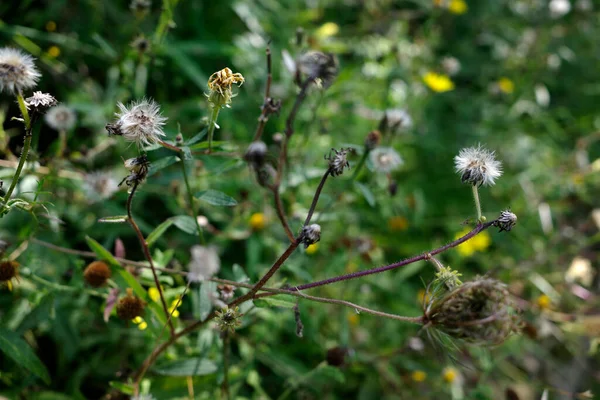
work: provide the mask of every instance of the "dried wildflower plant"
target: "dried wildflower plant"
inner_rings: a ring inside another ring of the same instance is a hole
[[[239,73],[233,73],[231,69],[227,67],[212,74],[209,78],[207,85],[209,89],[209,93],[207,95],[210,105],[214,108],[230,107],[231,99],[236,96],[232,91],[232,85],[236,84],[240,86],[245,82],[244,77]]]

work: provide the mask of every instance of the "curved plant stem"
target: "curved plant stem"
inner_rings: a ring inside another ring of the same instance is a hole
[[[314,196],[309,210],[307,216],[305,220],[304,225],[305,226],[309,224],[311,220],[319,198],[326,181],[331,172],[332,171],[329,167],[323,176],[318,186]]]
[[[171,150],[180,153],[184,151],[180,148],[172,145],[161,140],[159,140],[158,143],[162,146]]]
[[[281,223],[288,238],[290,242],[294,242],[295,238],[290,228],[284,212],[280,194],[278,189],[274,187],[269,187],[273,194],[276,208],[276,212]]]
[[[209,122],[208,139],[208,153],[212,153],[212,141],[215,128],[217,125],[216,123],[219,115],[220,107],[213,107]]]
[[[128,197],[126,206],[129,223],[136,233],[145,256],[150,265],[156,287],[159,293],[161,302],[166,316],[168,319],[168,323],[172,338],[175,333],[171,319],[169,318],[170,314],[166,303],[162,289],[158,279],[152,258],[148,246],[144,237],[133,217],[131,211],[133,198],[139,184],[138,182],[135,182]]]
[[[185,165],[185,162],[182,157],[181,162],[181,166],[184,180],[188,197],[188,200],[192,218],[193,218],[199,235],[201,245],[205,245],[205,240],[203,230],[200,225],[198,221],[198,217],[194,205],[194,199],[189,182],[187,172]]]

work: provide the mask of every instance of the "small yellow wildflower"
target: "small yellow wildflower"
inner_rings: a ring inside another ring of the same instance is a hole
[[[54,58],[58,57],[61,53],[60,48],[56,46],[51,46],[48,50],[48,56],[52,58]]]
[[[332,36],[336,35],[339,31],[339,27],[336,23],[332,22],[327,22],[317,29],[316,34],[318,37],[322,37],[323,38]]]
[[[148,325],[142,317],[138,316],[131,321],[137,325],[138,325],[138,329],[143,330],[145,330],[148,326]]]
[[[447,367],[442,371],[442,375],[445,382],[450,383],[454,382],[458,376],[458,372],[455,368],[451,367]]]
[[[182,303],[178,300],[180,299],[176,299],[174,300],[173,300],[170,307],[169,308],[169,313],[171,314],[172,318],[178,318],[180,314],[178,310],[177,309],[181,304]]]
[[[551,301],[550,297],[544,294],[542,295],[541,295],[536,299],[536,303],[540,309],[544,310],[549,309],[551,305]]]
[[[435,72],[428,72],[423,76],[423,80],[426,85],[432,90],[439,93],[451,91],[456,87],[453,82],[447,75],[434,73]]]
[[[311,255],[316,253],[319,247],[319,244],[317,243],[315,243],[310,245],[305,249],[306,254]]]
[[[483,231],[474,237],[458,246],[457,249],[461,255],[467,257],[473,254],[478,251],[484,251],[490,246],[491,242],[491,237],[487,231]],[[456,234],[455,239],[457,239],[467,234],[470,230],[468,228]]]
[[[254,230],[256,231],[264,229],[266,225],[266,218],[264,214],[262,213],[254,213],[250,218],[249,223],[250,227]]]
[[[160,298],[160,294],[157,288],[155,287],[150,287],[148,290],[148,294],[151,300],[155,302],[159,302]]]
[[[498,80],[497,84],[500,91],[506,94],[510,94],[513,93],[514,89],[514,82],[510,79],[506,77],[502,77]]]
[[[425,381],[427,375],[424,371],[420,370],[415,370],[411,375],[412,380],[419,383]]]
[[[467,3],[463,0],[450,0],[449,4],[448,5],[448,9],[451,13],[459,15],[462,14],[466,13],[468,9]]]
[[[389,230],[394,232],[407,230],[408,226],[408,221],[406,217],[402,216],[395,216],[388,219],[388,226]]]
[[[349,312],[347,315],[347,319],[348,323],[352,326],[354,326],[358,325],[359,321],[359,315],[355,312]]]
[[[57,26],[55,22],[53,21],[48,21],[45,26],[46,30],[49,32],[54,32],[56,30]]]

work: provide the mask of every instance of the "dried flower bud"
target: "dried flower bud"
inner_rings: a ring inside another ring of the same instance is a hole
[[[129,7],[136,17],[140,18],[145,16],[149,11],[153,2],[150,0],[132,0]]]
[[[133,292],[131,288],[127,288],[127,295],[121,298],[118,303],[116,307],[117,316],[123,320],[130,320],[143,315],[145,304],[145,302],[138,297],[133,295]]]
[[[0,92],[6,92],[14,94],[19,94],[25,89],[34,88],[41,74],[37,70],[34,64],[34,58],[30,55],[23,52],[17,49],[5,47],[0,49]]]
[[[18,270],[19,264],[17,261],[9,260],[0,261],[0,282],[6,282],[18,276]]]
[[[230,107],[231,99],[235,96],[232,91],[232,85],[236,84],[241,87],[245,80],[241,73],[233,73],[232,70],[227,67],[214,73],[210,76],[207,84],[210,92],[206,95],[212,108]]]
[[[501,212],[500,217],[495,221],[494,225],[500,228],[500,232],[503,231],[509,231],[516,225],[517,221],[517,216],[513,213],[507,210]]]
[[[130,187],[136,184],[142,183],[145,179],[149,171],[150,163],[147,158],[148,157],[144,154],[138,157],[127,159],[124,163],[125,168],[129,170],[130,174],[121,181],[118,186],[120,186],[124,183]]]
[[[459,155],[455,157],[455,169],[461,176],[461,182],[468,183],[476,186],[487,185],[493,185],[496,179],[502,176],[501,163],[494,158],[494,153],[482,148],[480,144],[478,147],[466,148],[460,150]]]
[[[365,140],[365,148],[370,151],[371,150],[375,149],[379,144],[381,140],[381,133],[377,130],[372,130],[367,136]]]
[[[245,153],[244,158],[247,162],[253,164],[254,167],[259,167],[263,165],[265,160],[265,157],[267,153],[267,146],[264,142],[260,141],[255,141],[250,144]]]
[[[502,343],[510,334],[519,330],[519,326],[515,304],[509,292],[503,283],[489,278],[476,278],[475,280],[463,283],[450,291],[439,289],[432,293],[424,311],[425,324],[429,324],[444,333],[458,339],[462,339],[468,342],[481,345],[494,345]],[[442,285],[436,285],[437,289]]]
[[[77,120],[75,112],[73,109],[64,105],[59,105],[49,109],[45,115],[45,122],[53,129],[57,131],[70,131],[76,124]]]
[[[332,84],[338,73],[338,64],[337,59],[332,53],[324,53],[317,51],[311,51],[302,55],[297,62],[297,71],[313,81],[320,87],[326,89]]]
[[[347,155],[350,150],[349,148],[343,148],[338,151],[338,150],[332,148],[331,150],[336,154],[332,155],[330,151],[329,156],[325,156],[325,159],[329,161],[329,166],[330,172],[333,177],[338,176],[342,174],[345,168],[349,168],[350,167],[349,163],[347,159]]]
[[[327,351],[327,357],[326,355],[327,364],[336,367],[340,367],[345,365],[347,361],[347,356],[351,353],[347,347],[338,346],[333,348],[332,348]]]
[[[391,196],[395,196],[397,193],[398,189],[398,185],[397,181],[394,180],[390,180],[390,182],[388,186],[388,190]]]
[[[47,93],[43,93],[40,91],[36,91],[33,95],[25,100],[26,107],[31,110],[38,113],[44,113],[47,109],[56,105],[57,101],[53,96]]]
[[[105,262],[101,261],[94,261],[88,265],[84,271],[84,279],[90,286],[95,287],[100,287],[106,284],[107,280],[111,277],[111,271],[109,267]]]
[[[305,248],[319,241],[320,241],[321,229],[320,225],[316,224],[310,224],[312,225],[302,227],[301,240],[304,244]]]
[[[117,105],[121,112],[115,113],[117,120],[114,124],[107,124],[106,128],[110,135],[115,135],[122,136],[127,141],[137,143],[138,147],[142,145],[147,145],[159,142],[163,136],[166,136],[162,128],[168,118],[161,116],[159,104],[150,99],[143,99],[140,101],[130,103],[128,107],[119,102]]]
[[[217,311],[215,319],[220,330],[224,332],[234,333],[237,328],[241,325],[241,319],[242,315],[239,311],[239,307],[232,308],[226,308],[222,310]]]

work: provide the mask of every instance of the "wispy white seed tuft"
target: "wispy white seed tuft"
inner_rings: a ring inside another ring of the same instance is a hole
[[[191,248],[191,255],[192,257],[188,265],[188,271],[187,280],[190,282],[200,282],[209,279],[219,271],[220,267],[220,259],[215,247],[208,247],[196,245]]]
[[[393,148],[387,147],[381,147],[377,148],[370,152],[369,157],[372,165],[374,169],[378,172],[385,173],[389,173],[400,167],[403,163],[403,159],[401,157]]]
[[[48,125],[55,130],[60,131],[68,131],[72,129],[75,125],[77,120],[75,112],[73,109],[64,105],[58,105],[58,106],[50,108],[47,112],[45,116],[45,120]]]
[[[499,178],[502,174],[501,163],[495,159],[495,153],[483,148],[479,145],[478,147],[465,148],[460,150],[459,155],[455,157],[455,169],[461,176],[462,183],[467,183],[478,186],[485,185],[491,185],[495,184],[495,179]]]
[[[20,93],[25,89],[29,89],[35,87],[37,82],[41,75],[37,70],[34,63],[34,58],[30,55],[23,52],[17,49],[5,47],[0,49],[0,92],[7,92],[13,94]]]
[[[107,125],[107,129],[111,134],[123,136],[125,140],[137,143],[138,146],[153,144],[161,140],[161,137],[166,136],[162,128],[165,125],[167,118],[161,115],[159,105],[151,99],[143,99],[139,101],[130,103],[127,107],[121,103],[116,104],[120,111],[115,114],[117,121],[113,124]]]

